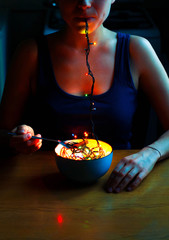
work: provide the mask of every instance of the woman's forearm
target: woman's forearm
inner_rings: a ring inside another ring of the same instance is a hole
[[[159,137],[156,141],[146,147],[150,147],[149,146],[153,148],[151,149],[155,149],[153,150],[159,152],[159,157],[158,161],[160,161],[168,157],[169,157],[169,130],[167,131]]]

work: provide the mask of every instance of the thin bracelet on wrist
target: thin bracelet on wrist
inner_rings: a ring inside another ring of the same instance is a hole
[[[160,157],[162,156],[160,151],[157,149],[153,147],[148,145],[147,148],[150,148],[157,151],[159,153]]]

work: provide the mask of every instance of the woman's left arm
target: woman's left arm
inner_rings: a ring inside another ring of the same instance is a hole
[[[169,156],[169,79],[166,72],[156,54],[150,44],[146,39],[134,36],[132,36],[130,43],[130,54],[134,63],[134,65],[137,69],[136,70],[139,74],[139,87],[141,87],[150,100],[152,105],[156,111],[159,118],[163,126],[166,131],[161,137],[154,142],[148,146],[143,148],[137,153],[126,157],[121,160],[115,168],[111,174],[106,184],[106,190],[109,192],[120,192],[125,189],[131,191],[135,189],[151,171],[156,163],[156,162],[164,159]]]

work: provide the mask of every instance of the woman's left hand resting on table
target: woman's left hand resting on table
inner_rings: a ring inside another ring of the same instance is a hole
[[[118,193],[124,190],[131,191],[138,187],[140,184],[145,178],[152,170],[157,162],[162,160],[166,158],[168,156],[168,152],[169,148],[168,149],[169,141],[169,130],[163,134],[159,139],[150,145],[144,148],[138,152],[129,156],[123,158],[117,165],[112,172],[105,186],[106,191],[110,193]]]
[[[106,186],[106,190],[109,192],[113,192],[117,193],[122,191],[125,189],[129,191],[131,191],[135,189],[149,173],[150,173],[159,157],[159,153],[157,151],[153,151],[152,149],[147,148],[147,149],[123,158],[117,165],[112,172],[107,182]]]
[[[130,43],[132,60],[135,64],[138,76],[140,88],[146,93],[149,98],[151,103],[155,110],[163,127],[166,131],[158,140],[151,144],[154,149],[146,147],[137,153],[126,157],[121,160],[115,168],[109,178],[106,185],[106,190],[109,192],[115,192],[117,193],[126,190],[131,191],[135,189],[152,170],[157,161],[161,160],[169,156],[169,93],[169,80],[167,75],[163,67],[154,51],[148,41],[141,38],[135,37],[130,38]]]

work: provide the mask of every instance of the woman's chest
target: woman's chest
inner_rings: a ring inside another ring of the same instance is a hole
[[[87,93],[91,93],[91,88],[93,81],[95,81],[94,88],[94,94],[96,95],[101,94],[109,90],[112,84],[113,80],[115,65],[115,53],[113,52],[106,53],[101,52],[97,53],[96,52],[89,54],[88,59],[86,59],[85,50],[84,53],[79,54],[77,53],[70,55],[70,54],[66,56],[62,57],[61,55],[56,57],[52,56],[52,62],[55,79],[60,88],[66,92],[74,95],[81,96]]]

